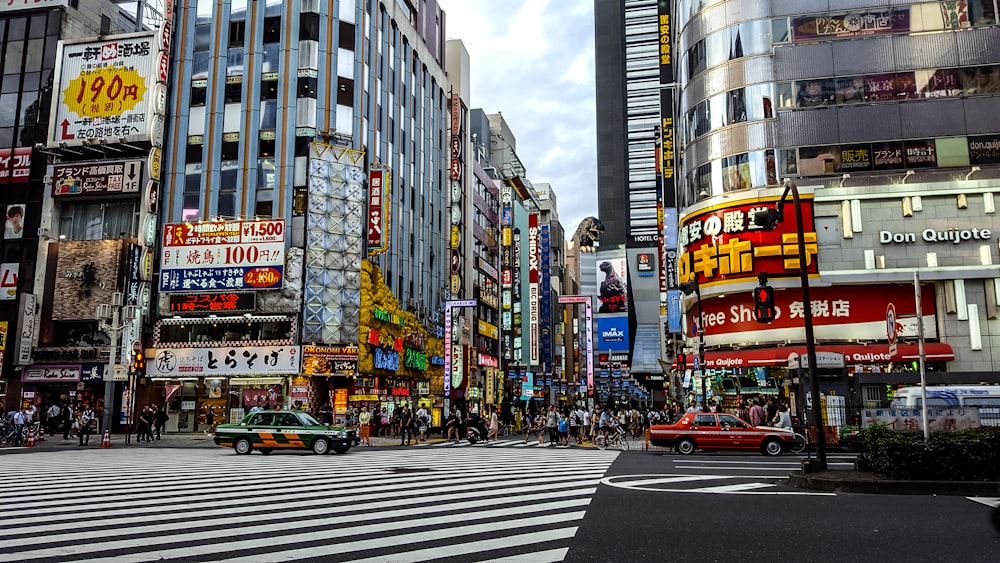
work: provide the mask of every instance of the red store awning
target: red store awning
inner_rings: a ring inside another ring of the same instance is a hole
[[[866,345],[856,344],[832,345],[818,345],[816,349],[818,367],[839,363],[841,356],[845,366],[859,364],[886,364],[892,362],[910,361],[919,359],[919,349],[917,344],[898,344],[896,354],[890,356],[888,343]],[[710,369],[729,368],[746,368],[762,366],[788,366],[790,356],[805,357],[807,353],[805,345],[705,352],[706,367]],[[940,362],[954,360],[954,353],[950,345],[943,343],[925,343],[925,355],[928,362]],[[689,357],[688,368],[694,363]]]

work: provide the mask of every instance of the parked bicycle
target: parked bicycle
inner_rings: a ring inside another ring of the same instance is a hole
[[[601,450],[605,450],[609,447],[615,448],[616,447],[624,451],[629,451],[629,443],[626,431],[620,426],[616,426],[613,430],[609,431],[606,438],[602,432],[594,437],[594,442],[597,448]]]

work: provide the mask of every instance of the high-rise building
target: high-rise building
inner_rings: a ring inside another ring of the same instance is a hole
[[[225,408],[249,408],[262,401],[320,406],[331,401],[338,412],[346,412],[349,402],[376,407],[382,401],[417,401],[419,391],[412,378],[401,377],[403,345],[383,345],[374,369],[353,379],[360,341],[374,338],[361,332],[362,297],[361,261],[371,258],[396,301],[425,327],[437,324],[446,289],[448,260],[443,254],[447,234],[448,90],[445,72],[444,13],[430,0],[414,3],[397,1],[235,0],[228,2],[191,0],[178,11],[173,60],[163,202],[167,246],[178,246],[173,255],[161,251],[160,318],[153,334],[155,348],[191,362],[218,365],[217,377],[205,367],[200,380],[179,382],[179,395],[194,402],[198,416],[219,398],[240,397]],[[174,304],[223,291],[232,293],[244,312],[172,309]],[[154,361],[159,386],[184,375],[180,360],[171,365]],[[260,373],[245,361],[259,354],[268,360],[267,377],[240,377]],[[206,251],[223,252],[227,268],[205,268]],[[381,309],[379,321],[398,327],[402,321]],[[302,370],[293,356],[301,344]],[[239,361],[222,363],[230,352]]]
[[[606,229],[601,236],[597,266],[605,263],[618,269],[617,274],[628,281],[626,299],[630,304],[611,317],[598,313],[598,335],[609,334],[615,339],[604,344],[606,355],[622,374],[608,380],[612,384],[634,374],[643,381],[663,373],[659,361],[661,304],[666,302],[666,289],[663,285],[662,232],[664,214],[672,217],[674,204],[671,190],[665,197],[659,168],[657,143],[662,139],[660,132],[661,47],[658,5],[657,0],[595,0],[595,54],[598,197],[599,217]]]
[[[800,268],[807,268],[812,288],[810,305],[821,366],[817,366],[831,426],[852,423],[853,407],[880,405],[887,386],[919,382],[918,318],[922,320],[926,366],[930,383],[996,381],[998,338],[998,221],[993,197],[1000,186],[1000,116],[1000,51],[990,46],[1000,41],[996,0],[961,2],[760,2],[745,0],[681,1],[674,4],[679,154],[679,208],[680,278],[699,282],[704,313],[699,321],[694,295],[686,301],[688,334],[700,332],[708,349],[702,358],[715,382],[714,396],[730,407],[743,388],[743,395],[779,395],[799,410],[805,401],[798,389],[797,357],[805,353]],[[777,319],[767,326],[754,322],[749,291],[764,272],[776,290]],[[768,233],[753,222],[755,211],[776,205],[785,182],[793,182],[801,194],[801,204],[786,203],[777,230]],[[798,261],[796,215],[803,220],[806,263]]]
[[[101,414],[102,427],[111,422],[111,415],[121,404],[123,382],[116,382],[108,369],[110,349],[125,350],[115,357],[127,364],[141,323],[134,322],[122,332],[102,328],[97,310],[115,295],[127,294],[123,304],[137,311],[139,280],[125,258],[137,247],[143,187],[150,176],[142,169],[153,141],[152,85],[156,84],[154,59],[159,53],[155,34],[172,2],[130,2],[131,13],[112,0],[43,0],[3,2],[0,8],[0,205],[7,212],[0,267],[0,329],[3,376],[0,380],[0,401],[12,408],[16,405],[88,404]]]

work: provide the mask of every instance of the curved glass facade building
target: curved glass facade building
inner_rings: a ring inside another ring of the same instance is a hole
[[[684,140],[682,171],[687,184],[680,207],[696,202],[702,192],[711,195],[777,184],[784,179],[841,176],[845,173],[895,173],[912,169],[935,169],[971,166],[983,159],[978,147],[1000,128],[995,109],[1000,86],[1000,29],[996,25],[996,2],[989,0],[940,2],[834,1],[758,2],[746,0],[716,1],[682,0],[676,3],[678,81],[681,85],[678,112],[678,136]]]
[[[918,319],[923,319],[926,363],[929,383],[1000,382],[1000,227],[994,197],[1000,185],[1000,37],[997,0],[942,1],[870,0],[679,0],[672,3],[677,194],[678,222],[678,279],[699,281],[703,312],[699,319],[695,296],[684,299],[686,334],[697,324],[705,339],[703,366],[709,368],[711,396],[730,408],[734,395],[776,394],[799,412],[805,400],[798,391],[797,357],[804,354],[803,309],[811,307],[820,359],[821,391],[833,401],[826,406],[836,426],[856,424],[861,407],[885,404],[887,386],[919,383]],[[787,205],[777,231],[766,232],[752,224],[753,213],[778,203],[785,181],[794,181],[803,198],[800,206]],[[765,272],[776,291],[777,320],[767,325],[755,322],[750,291]],[[807,264],[799,264],[795,214],[803,217]],[[804,305],[799,284],[800,268],[809,270],[812,302]],[[697,383],[683,390],[693,398],[700,394]]]

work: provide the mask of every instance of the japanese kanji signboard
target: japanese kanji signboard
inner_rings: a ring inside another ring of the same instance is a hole
[[[64,165],[54,165],[53,170],[53,197],[138,193],[141,179],[142,160],[132,160],[130,161],[89,163]]]
[[[169,294],[169,311],[174,314],[197,313],[240,313],[255,312],[255,294],[251,292],[226,292],[222,293]]]
[[[146,364],[148,376],[214,376],[280,374],[295,374],[299,372],[301,352],[298,346],[233,346],[229,347],[155,349],[148,357]]]
[[[157,80],[159,55],[155,33],[135,33],[103,40],[61,41],[59,47],[58,85],[53,94],[54,99],[50,119],[49,145],[55,147],[61,143],[76,144],[100,140],[111,142],[149,140],[149,127],[146,121],[150,111],[151,92]]]
[[[262,220],[258,221],[224,221],[193,223],[172,223],[164,226],[161,253],[160,290],[165,292],[188,291],[262,290],[281,288],[283,281],[286,236],[284,220]]]
[[[367,246],[369,256],[385,252],[388,248],[389,210],[390,184],[390,174],[388,170],[381,168],[372,168],[369,172],[369,192],[367,230]]]
[[[11,12],[26,10],[33,10],[51,8],[64,8],[68,6],[68,0],[2,0],[0,3],[0,14]]]
[[[776,206],[776,199],[747,200],[730,205],[712,207],[684,218],[679,229],[678,244],[686,250],[678,255],[679,280],[686,283],[694,274],[702,285],[714,282],[744,281],[756,278],[758,273],[765,272],[773,278],[798,276],[800,271],[794,206],[790,201],[785,204],[784,219],[774,231],[769,232],[753,224],[754,213]],[[801,204],[806,252],[806,269],[811,275],[818,272],[816,258],[818,251],[816,235],[814,227],[812,194],[802,194]]]
[[[857,339],[878,342],[886,342],[886,310],[889,303],[895,303],[896,317],[899,326],[897,334],[901,339],[911,339],[917,336],[916,308],[911,285],[872,285],[847,287],[811,287],[811,309],[816,338],[835,340]],[[774,321],[765,326],[756,322],[752,315],[753,303],[747,292],[737,292],[714,298],[702,300],[703,321],[698,325],[704,327],[706,345],[720,345],[749,342],[782,342],[789,339],[801,338],[804,308],[799,287],[775,290],[775,308],[777,315]],[[933,286],[924,286],[921,297],[921,305],[927,339],[937,338]],[[693,307],[687,311],[689,328],[697,317],[697,307]]]
[[[0,149],[0,185],[11,183],[25,183],[29,182],[32,148],[16,148],[14,149]]]

